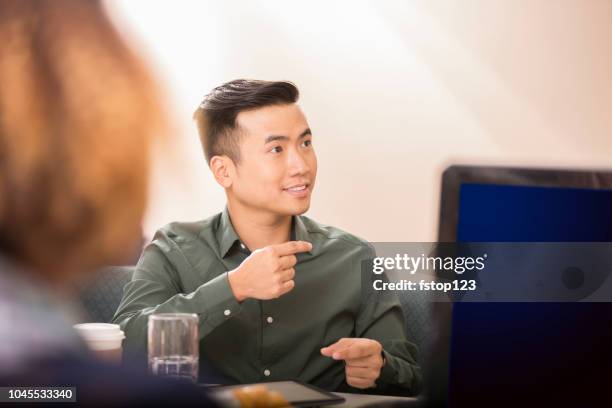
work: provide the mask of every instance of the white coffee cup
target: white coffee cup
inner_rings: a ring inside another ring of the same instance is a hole
[[[121,364],[122,358],[122,342],[125,337],[124,332],[120,329],[119,325],[103,323],[83,323],[74,325],[74,327],[94,354],[101,360],[115,364]]]

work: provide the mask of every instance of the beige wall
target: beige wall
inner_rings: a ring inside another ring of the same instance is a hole
[[[440,172],[449,163],[497,164],[576,167],[612,167],[612,1],[527,1],[446,1],[299,2],[273,1],[212,1],[208,2],[110,1],[108,7],[119,23],[126,25],[168,86],[169,102],[177,116],[176,161],[159,161],[152,183],[151,205],[144,227],[149,237],[157,227],[169,221],[201,219],[222,209],[225,197],[209,175],[190,115],[206,91],[222,82],[239,77],[293,80],[302,90],[301,102],[313,129],[319,161],[318,183],[309,215],[322,222],[339,226],[372,241],[423,241],[435,239]]]

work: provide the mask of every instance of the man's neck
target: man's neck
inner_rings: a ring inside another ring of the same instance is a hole
[[[228,202],[227,206],[231,221],[233,227],[242,242],[252,251],[268,246],[283,243],[290,240],[292,217],[290,216],[272,214],[268,212],[259,211],[236,203],[232,203]]]

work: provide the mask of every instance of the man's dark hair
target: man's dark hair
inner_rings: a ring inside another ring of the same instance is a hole
[[[240,160],[239,140],[240,134],[237,130],[236,118],[240,112],[251,110],[273,105],[291,104],[297,102],[299,95],[299,91],[293,83],[284,81],[271,81],[240,79],[228,82],[213,89],[204,99],[195,112],[194,116],[207,162],[210,163],[211,158],[217,155],[226,155],[236,163]]]

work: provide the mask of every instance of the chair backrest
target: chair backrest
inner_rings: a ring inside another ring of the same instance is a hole
[[[119,305],[123,295],[123,287],[131,280],[135,267],[133,266],[106,267],[98,273],[95,279],[91,281],[80,290],[79,297],[81,303],[87,314],[84,318],[89,322],[110,322]]]
[[[429,345],[427,339],[431,331],[431,301],[429,292],[425,291],[416,290],[414,291],[398,291],[400,302],[406,319],[407,333],[408,340],[416,344],[419,349],[419,360],[421,360]]]

